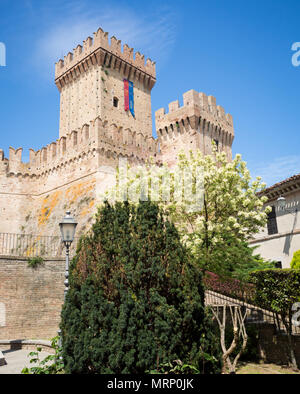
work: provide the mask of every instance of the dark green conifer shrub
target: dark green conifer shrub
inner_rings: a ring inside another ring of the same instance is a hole
[[[70,268],[70,288],[63,308],[61,328],[62,332],[63,356],[66,373],[142,373],[157,368],[164,363],[179,360],[196,368],[203,373],[217,373],[220,369],[220,356],[217,338],[205,313],[204,304],[204,295],[201,272],[192,262],[185,247],[181,244],[179,235],[174,225],[167,220],[156,204],[149,202],[140,202],[137,208],[127,203],[117,203],[114,207],[106,203],[98,212],[96,221],[89,234],[82,238]]]

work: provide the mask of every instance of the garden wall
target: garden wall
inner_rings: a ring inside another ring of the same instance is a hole
[[[29,268],[27,259],[19,257],[10,257],[0,256],[0,340],[33,339],[49,339],[57,335],[60,319],[60,313],[63,301],[64,293],[64,285],[65,259],[50,259],[44,260],[43,264],[35,268]]]
[[[259,353],[259,358],[263,361],[268,363],[283,364],[288,364],[288,342],[287,335],[283,333],[281,334],[275,332],[274,325],[267,323],[263,324],[259,327],[258,349]],[[295,354],[298,366],[300,367],[300,335],[293,335],[293,341]]]
[[[57,335],[60,319],[60,314],[63,301],[64,285],[65,260],[57,258],[55,259],[45,259],[42,265],[35,268],[29,267],[27,259],[20,257],[0,256],[0,340],[50,339]],[[286,335],[280,335],[275,333],[274,326],[268,323],[259,325],[259,356],[263,361],[268,362],[285,364],[287,361],[287,339]],[[294,336],[295,349],[297,360],[300,366],[300,336]]]

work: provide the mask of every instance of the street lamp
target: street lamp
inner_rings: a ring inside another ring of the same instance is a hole
[[[66,257],[65,274],[65,278],[64,285],[65,283],[64,296],[64,301],[65,301],[69,286],[68,278],[69,276],[69,255],[70,247],[74,239],[77,223],[71,216],[71,215],[70,211],[66,211],[66,215],[63,219],[59,224],[61,234],[61,238],[63,243],[66,248]],[[58,333],[59,341],[59,346],[61,349],[62,345],[61,330],[59,329]],[[62,359],[62,356],[59,357]]]
[[[285,209],[286,203],[286,199],[282,196],[280,196],[277,200],[278,206],[280,210],[284,211]]]
[[[286,204],[286,200],[285,197],[281,196],[277,199],[278,206],[279,208],[279,210],[289,213],[293,213],[293,214],[297,215],[298,209],[296,208],[287,208]]]
[[[70,247],[74,239],[77,223],[71,215],[70,211],[66,211],[66,215],[63,219],[59,224],[60,228],[62,241],[64,245],[66,248],[66,259],[65,280],[64,282],[65,286],[64,294],[64,298],[65,300],[66,296],[68,290],[69,284],[68,280],[69,274],[69,255]]]

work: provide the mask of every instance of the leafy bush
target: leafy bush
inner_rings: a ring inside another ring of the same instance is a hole
[[[201,271],[191,262],[186,248],[182,244],[177,230],[164,216],[157,206],[150,202],[141,202],[135,207],[127,203],[117,203],[114,207],[106,203],[99,211],[95,222],[90,233],[81,239],[77,253],[71,264],[70,271],[70,288],[63,308],[61,325],[63,345],[63,356],[66,373],[138,373],[158,369],[160,365],[178,360],[206,373],[215,373],[220,371],[220,355],[218,341],[204,308],[204,294]]]
[[[292,269],[300,269],[300,250],[299,250],[294,253],[294,254],[290,265]]]
[[[292,342],[292,314],[293,316],[292,308],[293,304],[300,301],[300,270],[286,269],[274,269],[272,270],[265,270],[253,272],[251,278],[256,287],[255,302],[261,307],[272,311],[280,317],[285,327],[287,333],[290,358],[290,363],[297,369],[297,365]]]
[[[256,286],[255,300],[256,304],[262,307],[283,315],[288,315],[291,310],[292,305],[296,302],[300,301],[300,270],[286,269],[273,269],[269,270],[254,271],[250,276],[252,283]]]
[[[228,277],[221,277],[215,273],[206,271],[203,278],[203,282],[206,289],[220,293],[224,295],[242,300],[245,300],[249,302],[253,300],[255,289],[254,285],[250,283],[244,283],[241,281],[234,278]]]
[[[199,258],[202,266],[206,268],[207,270],[218,274],[220,278],[226,278],[226,280],[230,278],[236,279],[236,283],[244,283],[248,282],[250,273],[256,270],[275,268],[275,263],[266,261],[258,254],[255,254],[255,250],[258,246],[249,246],[247,242],[241,241],[231,236],[223,236],[223,241],[215,245],[210,255],[210,262],[206,264],[201,260],[201,255]]]

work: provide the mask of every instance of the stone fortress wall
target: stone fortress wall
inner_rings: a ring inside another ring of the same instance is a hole
[[[98,204],[99,196],[115,181],[111,171],[118,166],[120,156],[127,159],[130,165],[142,165],[152,156],[157,164],[163,162],[173,165],[180,150],[200,149],[205,155],[211,153],[211,140],[218,141],[219,149],[224,150],[231,161],[231,147],[234,136],[232,117],[216,104],[216,98],[191,90],[183,95],[184,106],[179,108],[178,100],[170,104],[168,115],[163,108],[155,112],[155,119],[158,138],[154,140],[152,132],[151,91],[156,81],[155,63],[149,59],[145,62],[144,56],[125,45],[121,49],[121,42],[114,37],[108,40],[108,34],[99,28],[93,38],[89,37],[55,65],[55,82],[60,92],[60,122],[59,139],[36,151],[30,148],[29,163],[22,162],[22,148],[10,148],[8,159],[0,149],[0,233],[18,233],[39,235],[58,235],[58,224],[68,208],[79,222],[78,233],[87,229]],[[134,82],[135,118],[130,112],[124,110],[124,78]]]
[[[97,186],[108,182],[107,186],[110,186],[111,174],[109,170],[117,167],[120,157],[126,158],[131,165],[144,163],[149,156],[157,154],[157,141],[152,137],[148,138],[127,129],[107,126],[107,122],[103,123],[99,117],[89,125],[84,125],[80,131],[74,131],[43,148],[37,151],[30,150],[30,159],[28,163],[22,163],[22,148],[16,149],[10,148],[8,160],[0,151],[0,195],[1,217],[0,232],[31,233],[38,235],[52,235],[57,233],[56,227],[52,228],[51,222],[56,225],[68,207],[81,219],[78,224],[85,226],[84,216],[89,217],[95,211]]]

